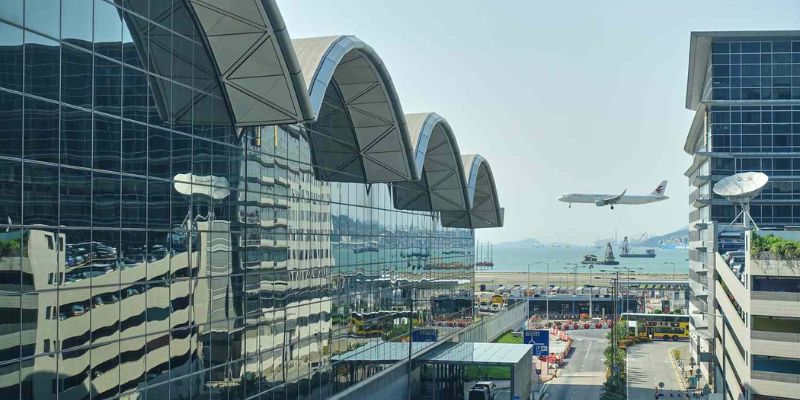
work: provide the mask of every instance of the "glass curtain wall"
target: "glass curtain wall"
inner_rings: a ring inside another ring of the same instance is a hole
[[[291,399],[324,398],[382,369],[381,365],[357,369],[342,354],[357,349],[378,354],[408,338],[409,328],[435,330],[439,338],[470,322],[472,315],[473,231],[442,228],[437,214],[393,210],[388,184],[328,183],[315,179],[320,174],[308,138],[329,135],[323,124],[236,129],[215,71],[186,2],[179,0],[8,0],[0,2],[0,394],[4,398],[41,399]],[[336,115],[336,97],[329,102]],[[335,123],[348,123],[341,114]]]
[[[710,62],[711,100],[721,102],[709,107],[707,131],[712,151],[731,154],[715,156],[711,164],[711,176],[725,176],[740,172],[759,171],[770,176],[770,181],[751,206],[750,213],[759,226],[782,226],[800,224],[800,159],[797,155],[800,150],[800,99],[800,41],[799,40],[717,41],[713,43]],[[738,212],[733,205],[714,204],[711,211],[711,220],[729,222]],[[714,200],[720,198],[712,193]]]

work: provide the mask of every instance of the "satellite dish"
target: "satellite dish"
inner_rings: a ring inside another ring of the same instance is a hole
[[[767,175],[759,172],[746,172],[729,176],[722,179],[714,185],[713,192],[727,199],[732,202],[739,204],[742,210],[734,219],[734,224],[741,214],[745,229],[749,229],[749,223],[752,222],[758,228],[749,213],[749,209],[750,201],[759,195],[761,191],[767,183],[769,179]]]
[[[176,174],[174,185],[176,191],[184,195],[204,195],[216,200],[222,200],[230,195],[229,184],[227,179],[223,177],[213,176],[199,176],[189,173],[185,174]]]

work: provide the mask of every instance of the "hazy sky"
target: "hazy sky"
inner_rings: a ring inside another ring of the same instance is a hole
[[[544,241],[586,243],[613,235],[614,230],[637,237],[644,232],[660,234],[687,225],[689,184],[683,173],[691,163],[682,148],[693,113],[684,107],[690,32],[694,30],[765,30],[800,29],[800,0],[704,1],[522,1],[397,0],[393,1],[341,0],[277,0],[292,38],[353,34],[372,46],[387,65],[406,113],[433,111],[445,117],[453,128],[462,153],[480,153],[490,161],[505,214],[505,228],[477,230],[478,240],[498,242],[532,237]],[[614,211],[588,204],[574,205],[571,209],[556,200],[560,194],[570,191],[648,193],[663,179],[668,179],[667,201],[643,206],[618,206]]]

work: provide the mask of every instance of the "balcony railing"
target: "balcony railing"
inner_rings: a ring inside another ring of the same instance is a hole
[[[751,372],[751,379],[765,380],[772,381],[788,383],[796,384],[800,384],[800,375],[794,374],[776,372],[758,371],[755,370]]]
[[[794,343],[800,343],[800,333],[782,332],[759,331],[753,330],[751,333],[751,339],[762,340],[785,342]]]
[[[784,301],[800,302],[800,293],[788,292],[780,292],[758,291],[751,291],[751,299],[756,300]]]

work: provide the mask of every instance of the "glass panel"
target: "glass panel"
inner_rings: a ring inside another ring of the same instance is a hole
[[[24,210],[23,223],[30,224],[57,225],[58,222],[56,205],[58,200],[58,185],[54,185],[53,182],[59,182],[59,177],[58,168],[45,165],[41,165],[32,163],[25,163],[23,167],[23,180],[24,184],[23,197]]]
[[[93,175],[93,203],[92,222],[95,227],[120,227],[120,176],[95,172]]]
[[[0,224],[21,224],[21,212],[22,174],[22,162],[6,160],[0,160]]]
[[[25,31],[25,80],[24,84],[26,93],[40,96],[54,100],[58,100],[59,96],[59,70],[60,64],[59,59],[60,47],[56,41],[47,38],[28,31]]]
[[[121,120],[98,115],[95,115],[95,121],[94,126],[95,128],[93,140],[94,144],[94,168],[112,171],[119,171],[121,164]]]
[[[123,121],[122,126],[122,147],[124,150],[122,153],[122,171],[128,173],[143,175],[147,175],[147,129],[144,125]]]
[[[92,50],[92,25],[92,8],[93,0],[64,0],[64,5],[61,16],[62,26],[61,37],[63,41],[91,50]]]
[[[59,141],[59,108],[57,104],[29,98],[25,98],[25,128],[24,141],[25,157],[29,159],[48,162],[57,163],[59,159],[57,142]]]
[[[3,66],[0,70],[0,86],[13,90],[22,91],[23,83],[23,31],[16,27],[0,22],[0,58]],[[0,9],[5,6],[5,2],[0,2]]]
[[[16,94],[0,91],[0,155],[20,158],[22,153],[23,97]]]
[[[116,115],[120,115],[121,95],[121,65],[101,57],[95,56],[94,59],[95,64],[94,67],[95,74],[94,79],[95,110]]]
[[[92,86],[93,57],[91,54],[69,46],[62,46],[61,71],[62,75],[61,82],[61,100],[70,104],[87,108],[91,108],[92,104]]]
[[[122,29],[121,10],[110,4],[100,0],[95,1],[94,20],[94,30],[95,52],[113,59],[122,61],[122,48],[121,44],[122,38]]]
[[[92,198],[91,179],[91,172],[87,170],[78,170],[67,168],[61,168],[60,198],[59,202],[60,212],[60,224],[68,226],[89,226],[90,220],[86,217],[91,215],[91,202]]]
[[[25,24],[26,28],[31,29],[50,36],[54,38],[59,38],[60,6],[60,0],[26,0],[25,5]]]
[[[12,22],[21,26],[23,25],[23,0],[8,0],[0,2],[0,18]]]

